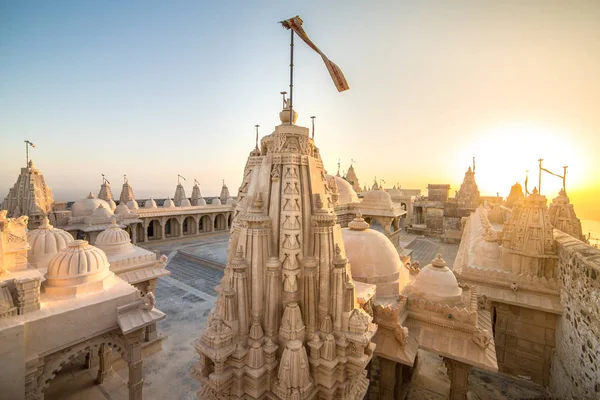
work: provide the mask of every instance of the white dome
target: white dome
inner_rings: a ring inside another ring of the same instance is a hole
[[[139,206],[136,200],[134,199],[132,199],[127,202],[127,206],[129,210],[139,209]]]
[[[197,201],[197,206],[203,206],[207,205],[206,200],[202,197],[200,197]]]
[[[341,177],[335,176],[335,182],[338,189],[338,204],[358,203],[359,199],[351,184]]]
[[[392,208],[392,202],[390,194],[385,191],[381,190],[369,190],[364,196],[361,205],[368,206],[372,208]]]
[[[191,203],[189,199],[186,198],[181,201],[180,207],[190,207],[191,205]]]
[[[121,203],[115,208],[114,213],[114,214],[118,215],[121,214],[125,214],[129,213],[129,209],[126,204],[122,203]]]
[[[144,207],[144,208],[148,209],[152,209],[157,208],[156,202],[151,198],[145,202]]]
[[[227,198],[226,204],[229,205],[233,205],[234,203],[234,199],[232,197],[228,197],[230,198]]]
[[[174,201],[169,198],[167,199],[166,199],[162,206],[164,208],[171,208],[175,207]]]
[[[108,219],[112,217],[113,216],[113,212],[108,208],[101,204],[92,212],[92,217],[100,219],[100,218],[104,219]]]
[[[40,269],[47,268],[49,262],[52,257],[74,240],[71,234],[63,230],[55,228],[49,224],[49,218],[45,217],[41,226],[37,229],[32,230],[27,233],[27,239],[30,245],[28,253],[28,262],[36,268]]]
[[[349,223],[349,228],[342,229],[342,235],[346,251],[346,255],[350,263],[353,279],[360,282],[373,284],[377,285],[376,297],[383,297],[396,296],[409,280],[409,272],[404,266],[397,251],[392,243],[384,234],[368,228],[367,224],[359,213],[353,221]]]
[[[222,205],[220,200],[217,196],[217,198],[213,199],[211,203],[211,205]]]
[[[106,288],[114,282],[114,274],[109,270],[110,265],[104,252],[96,247],[89,245],[88,241],[80,240],[75,240],[53,257],[49,262],[44,287],[47,294],[59,296],[73,296],[81,294],[100,291]]]
[[[114,211],[115,210],[117,206],[115,202],[113,201],[115,200],[109,199],[107,202],[109,205],[111,211]]]
[[[457,303],[461,302],[462,290],[458,285],[457,279],[452,271],[446,267],[446,263],[438,253],[438,256],[428,265],[420,270],[415,280],[407,288],[409,295],[437,302],[448,303]]]
[[[100,233],[96,239],[95,245],[109,255],[120,253],[124,253],[129,251],[133,248],[131,243],[129,234],[119,226],[114,218],[113,219],[112,224],[107,229]]]
[[[94,211],[101,205],[110,211],[110,205],[104,200],[96,198],[94,194],[90,192],[90,194],[86,198],[78,200],[74,202],[71,208],[72,217],[76,217],[91,216]]]

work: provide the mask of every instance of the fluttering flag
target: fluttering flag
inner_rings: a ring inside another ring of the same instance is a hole
[[[34,143],[30,142],[29,140],[25,140],[25,144],[26,143],[33,148],[34,148],[36,147]]]
[[[303,21],[298,15],[294,17],[280,22],[285,29],[291,29],[311,48],[321,56],[336,87],[339,92],[341,92],[349,89],[349,86],[345,78],[343,73],[339,67],[325,56],[325,55],[310,39],[302,27]]]

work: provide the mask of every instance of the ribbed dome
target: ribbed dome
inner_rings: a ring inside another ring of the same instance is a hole
[[[222,204],[219,198],[216,198],[212,200],[211,205],[222,205]]]
[[[107,229],[99,234],[96,240],[95,245],[107,254],[113,254],[124,253],[132,250],[132,246],[129,234],[119,226],[113,217],[112,224]]]
[[[349,228],[342,229],[342,235],[346,251],[346,255],[351,266],[353,280],[366,283],[377,284],[377,297],[385,297],[398,295],[400,290],[409,282],[409,271],[404,267],[392,242],[383,234],[370,228],[359,213],[353,221],[349,223]]]
[[[145,202],[144,207],[144,208],[148,209],[152,209],[157,208],[157,207],[156,203],[154,199],[151,198]]]
[[[85,293],[96,292],[108,287],[107,285],[111,283],[114,276],[109,268],[109,263],[104,252],[98,248],[90,245],[87,241],[81,240],[75,240],[53,257],[48,264],[48,270],[46,274],[45,288],[45,292],[51,295],[64,296],[71,296]]]
[[[230,198],[227,198],[226,204],[229,205],[233,205],[235,201],[234,200],[232,197],[228,197]]]
[[[166,199],[162,206],[164,208],[171,208],[175,207],[175,204],[172,199],[168,198],[169,199]]]
[[[114,214],[118,215],[121,214],[125,214],[129,213],[129,209],[126,204],[122,203],[121,203],[115,208],[114,213]]]
[[[27,233],[27,239],[30,245],[30,249],[28,252],[28,262],[38,269],[47,268],[49,262],[52,257],[74,240],[71,234],[63,230],[55,228],[50,224],[48,218],[44,218],[43,222],[38,229],[32,230]]]
[[[381,190],[370,190],[364,195],[362,203],[364,205],[372,206],[376,206],[384,208],[392,207],[392,202],[390,194],[385,191]]]
[[[462,290],[458,285],[457,279],[452,271],[446,266],[446,262],[442,258],[440,254],[428,265],[420,270],[415,280],[408,288],[409,293],[417,297],[437,302],[448,303],[457,303],[461,302]]]
[[[101,205],[110,210],[111,208],[109,204],[104,200],[96,198],[94,194],[90,192],[87,198],[78,200],[74,202],[71,208],[72,217],[76,217],[91,216],[96,209]]]
[[[196,205],[199,206],[203,206],[207,205],[206,200],[202,197],[201,197],[197,200]]]
[[[180,205],[180,207],[190,207],[191,205],[191,203],[189,199],[185,198],[186,199],[183,199]]]
[[[127,206],[130,210],[139,209],[139,206],[136,200],[132,199],[127,202]]]

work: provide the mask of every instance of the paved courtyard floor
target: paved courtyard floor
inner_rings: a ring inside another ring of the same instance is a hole
[[[190,249],[200,257],[204,255],[201,248],[206,247],[209,253],[214,254],[216,248],[227,247],[228,235],[214,235],[201,240],[177,242],[148,247],[152,250],[158,250],[170,256],[167,268],[172,275],[159,279],[156,291],[157,307],[167,315],[167,319],[159,323],[158,331],[167,337],[163,342],[163,350],[144,359],[144,399],[177,399],[188,400],[195,399],[195,391],[200,387],[190,375],[190,371],[199,359],[192,345],[204,327],[210,311],[216,302],[215,287],[223,276],[223,271],[211,264],[199,262],[182,254]],[[127,385],[128,373],[123,363],[117,363],[111,378],[101,385],[93,384],[97,370],[87,370],[83,368],[83,359],[78,359],[66,366],[46,390],[45,400],[126,400],[128,396]],[[537,385],[515,378],[474,369],[470,373],[471,396],[473,400],[546,399],[545,391]],[[435,399],[445,399],[449,385],[441,360],[435,354],[424,353],[419,355],[419,365],[408,390],[406,400]],[[424,265],[418,257],[431,257],[441,251],[447,261],[454,261],[451,255],[457,252],[449,245],[444,245],[426,238],[415,238],[411,243],[416,258]]]

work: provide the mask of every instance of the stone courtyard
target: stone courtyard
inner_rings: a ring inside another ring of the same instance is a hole
[[[190,375],[190,371],[197,361],[197,355],[190,350],[216,301],[216,288],[224,272],[214,264],[225,262],[228,236],[222,234],[207,237],[200,241],[179,241],[161,244],[149,249],[166,254],[169,258],[167,269],[171,272],[170,276],[160,278],[156,290],[157,303],[169,318],[159,324],[159,331],[168,338],[163,342],[163,350],[144,359],[144,397],[150,399],[176,399],[189,400],[194,399],[198,385]],[[119,400],[127,398],[127,368],[119,361],[115,362],[112,378],[100,385],[93,384],[97,371],[84,369],[84,359],[79,359],[66,366],[49,388],[45,398],[49,400],[98,400],[102,399]],[[501,374],[493,374],[473,367],[470,374],[470,384],[472,399],[543,399],[548,398],[544,389],[530,382]],[[425,399],[444,400],[449,389],[449,381],[441,358],[433,354],[420,350],[418,366],[404,399],[410,400]],[[452,260],[458,246],[440,243],[438,239],[407,235],[403,239],[407,249],[413,250],[411,256],[423,266],[428,262],[424,261],[441,251],[447,259]],[[68,386],[75,394],[65,396],[65,390]],[[201,262],[204,258],[210,262]]]

